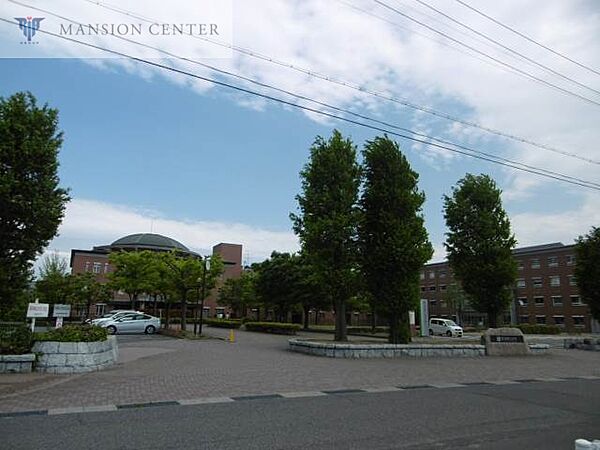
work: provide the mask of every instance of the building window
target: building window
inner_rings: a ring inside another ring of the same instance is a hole
[[[542,315],[537,315],[536,318],[536,324],[546,324],[546,316]]]
[[[421,286],[421,292],[425,292],[426,291],[426,287],[425,286]]]
[[[534,277],[536,278],[532,278],[533,287],[536,288],[542,288],[542,278],[540,277]]]
[[[525,315],[523,315],[519,317],[519,323],[524,324],[530,323],[529,322],[529,316]]]
[[[577,327],[584,327],[585,325],[585,320],[584,316],[572,316],[574,326]]]
[[[558,265],[558,258],[555,256],[550,256],[552,257],[548,257],[548,267],[557,267]]]
[[[522,260],[517,260],[517,264],[518,270],[523,270],[524,268],[524,264]]]
[[[434,279],[435,277],[435,272],[431,271],[430,273],[429,271],[429,279]]]
[[[526,286],[526,284],[525,279],[521,278],[519,279],[517,279],[517,288],[525,288]]]
[[[550,286],[555,287],[561,286],[560,285],[560,276],[550,276]]]
[[[100,304],[96,304],[96,308],[95,315],[97,317],[103,316],[105,313],[105,307],[106,305],[102,303],[98,303]]]
[[[583,306],[584,304],[581,299],[580,296],[576,295],[574,295],[570,297],[572,306]]]
[[[555,325],[559,326],[564,327],[565,323],[565,321],[564,316],[553,316],[553,320]]]
[[[430,286],[429,289],[429,291],[436,291],[436,286]]]
[[[566,260],[567,258],[567,265],[572,266],[570,265],[574,265],[576,261],[576,259],[574,255],[567,255]]]
[[[552,296],[552,302],[553,306],[563,306],[563,300],[562,296]]]
[[[442,291],[446,291],[447,287],[446,285],[440,285],[440,290]]]
[[[539,269],[540,267],[540,262],[538,258],[536,258],[531,260],[531,268],[534,269]]]
[[[539,307],[543,307],[545,303],[545,300],[543,296],[536,296],[538,297],[534,297],[534,300],[535,306]]]
[[[437,300],[435,299],[431,299],[430,298],[429,303],[432,306],[436,306],[437,304]]]
[[[520,297],[516,300],[518,300],[518,305],[522,307],[527,307],[528,305],[528,301],[527,297]]]
[[[99,262],[94,262],[93,265],[93,273],[97,274],[100,273],[101,269],[101,263]]]
[[[426,273],[422,272],[420,274],[420,279],[423,280],[425,279],[425,274]]]
[[[568,277],[570,287],[571,286],[577,286],[576,278],[575,275],[569,275]]]
[[[439,277],[441,278],[445,278],[446,276],[446,271],[440,271],[439,273]]]
[[[84,269],[86,273],[89,272],[90,264],[89,260],[88,262],[87,260],[85,263],[85,269]]]

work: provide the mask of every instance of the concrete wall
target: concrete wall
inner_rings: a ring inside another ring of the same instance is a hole
[[[0,355],[0,373],[27,373],[32,372],[32,366],[35,359],[35,354],[31,354],[13,355]]]
[[[117,360],[118,356],[118,350],[116,336],[109,336],[106,341],[94,342],[36,342],[32,351],[40,354],[35,368],[36,371],[41,372],[64,374],[87,372],[99,370],[114,364]]]

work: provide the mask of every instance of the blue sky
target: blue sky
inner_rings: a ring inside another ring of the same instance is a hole
[[[255,99],[114,60],[106,61],[50,58],[46,59],[0,59],[0,96],[8,96],[17,91],[30,90],[40,101],[58,109],[65,142],[60,156],[62,185],[69,187],[73,198],[59,237],[49,247],[66,254],[70,248],[104,244],[127,233],[151,231],[166,234],[202,252],[219,242],[235,240],[245,245],[250,260],[261,260],[273,250],[294,250],[297,246],[288,215],[297,207],[294,198],[301,188],[298,173],[307,160],[309,148],[316,135],[329,136],[335,127],[360,146],[378,133],[347,124],[321,119],[299,111]],[[239,43],[292,62],[297,57],[307,67],[399,96],[517,134],[591,156],[596,149],[580,147],[598,132],[591,126],[598,111],[537,87],[482,66],[467,58],[465,62],[427,43],[413,42],[405,35],[389,30],[375,57],[368,47],[356,49],[374,60],[368,68],[362,67],[350,48],[338,57],[343,64],[331,65],[330,59],[345,46],[332,37],[313,43],[303,41],[303,29],[312,29],[302,18],[281,10],[282,2],[269,2],[274,11],[297,26],[297,36],[275,43],[270,36],[250,35],[242,4],[234,2],[234,30]],[[424,214],[437,259],[443,257],[442,197],[467,172],[491,174],[506,193],[504,199],[521,246],[558,240],[568,243],[598,221],[598,196],[585,190],[512,172],[490,164],[398,141],[421,178],[420,185],[427,195]],[[587,166],[508,141],[452,125],[385,102],[351,93],[328,83],[311,80],[287,70],[235,56],[216,65],[384,120],[495,153],[598,180],[598,173]],[[397,55],[421,59],[407,70]],[[566,21],[579,17],[581,4],[574,4]],[[558,108],[564,117],[546,116],[548,108]],[[304,13],[320,27],[327,19]],[[0,26],[0,42],[11,37]],[[563,7],[551,2],[557,16]],[[581,33],[591,33],[582,25]]]

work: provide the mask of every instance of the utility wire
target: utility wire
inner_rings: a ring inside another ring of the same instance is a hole
[[[320,101],[280,88],[250,78],[242,75],[238,74],[195,60],[177,55],[162,49],[118,35],[112,35],[112,37],[159,52],[171,57],[198,65],[226,76],[237,78],[255,85],[282,93],[300,100],[306,101],[338,112],[343,113],[402,131],[435,142],[442,144],[449,145],[477,154],[511,164],[516,164],[532,170],[536,170],[548,174],[595,186],[600,188],[600,184],[530,165],[481,151],[422,133],[358,113]],[[85,25],[80,22],[44,9],[28,5],[23,5],[29,8],[45,13],[77,25]]]
[[[377,4],[397,14],[430,30],[481,55],[491,59],[502,65],[510,68],[520,73],[528,78],[542,83],[548,87],[561,92],[564,94],[574,97],[596,106],[600,106],[600,102],[589,98],[540,78],[511,64],[501,60],[447,34],[407,14],[380,0],[372,0]]]
[[[600,91],[597,90],[555,70],[521,53],[509,47],[481,32],[447,14],[422,0],[414,0],[419,4],[435,12],[460,26],[493,43],[513,54],[518,56],[531,63],[555,75],[574,84],[597,94],[600,94]]]
[[[590,163],[600,165],[600,161],[563,150],[516,135],[509,133],[458,117],[448,113],[421,105],[413,103],[408,100],[376,91],[308,69],[241,47],[197,35],[193,37],[215,45],[235,51],[244,55],[296,71],[305,75],[328,82],[388,101],[446,120],[484,131],[511,140],[529,145],[548,151],[581,160]],[[84,1],[109,10],[150,23],[157,22],[154,19],[101,2],[93,0],[82,0]],[[341,0],[339,2],[403,29],[401,25],[357,7],[346,3]],[[496,64],[492,61],[468,54],[489,64]],[[498,66],[508,71],[519,74],[511,69]],[[15,0],[8,0],[14,3],[24,5]],[[449,47],[456,50],[460,50],[454,47]],[[417,32],[423,36],[432,38]]]
[[[528,41],[568,61],[597,75],[600,75],[600,71],[597,70],[589,66],[579,62],[562,53],[555,50],[535,40],[527,35],[508,25],[507,25],[491,16],[461,0],[454,0],[463,6],[484,17],[502,27],[510,31]]]
[[[286,100],[221,81],[196,74],[160,63],[148,60],[104,47],[57,34],[41,29],[36,31],[61,39],[112,54],[158,68],[208,82],[216,85],[262,98],[331,118],[385,133],[429,146],[445,150],[508,167],[571,184],[580,186],[595,190],[600,191],[600,188],[588,183],[575,181],[538,171],[499,161],[495,159],[477,155],[440,144],[429,141],[386,129],[379,126],[361,122],[324,111],[291,102]],[[8,19],[0,17],[0,21],[16,26],[20,25],[18,23]]]

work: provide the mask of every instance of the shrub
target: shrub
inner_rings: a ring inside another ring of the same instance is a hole
[[[241,320],[232,319],[226,320],[228,319],[203,319],[203,324],[215,327],[233,329],[239,329],[242,324]]]
[[[278,334],[293,335],[301,329],[301,325],[297,324],[293,324],[273,322],[246,322],[245,325],[246,330],[251,331],[263,332],[268,333]]]
[[[86,342],[105,341],[108,334],[106,329],[99,326],[87,325],[67,325],[60,328],[51,330],[41,333],[36,333],[33,340],[40,341],[74,342]]]
[[[518,328],[525,334],[559,334],[563,331],[561,328],[555,325],[531,324],[522,324],[515,326]]]
[[[28,326],[24,324],[10,324],[12,325],[0,326],[0,354],[22,354],[30,352],[32,333]]]

